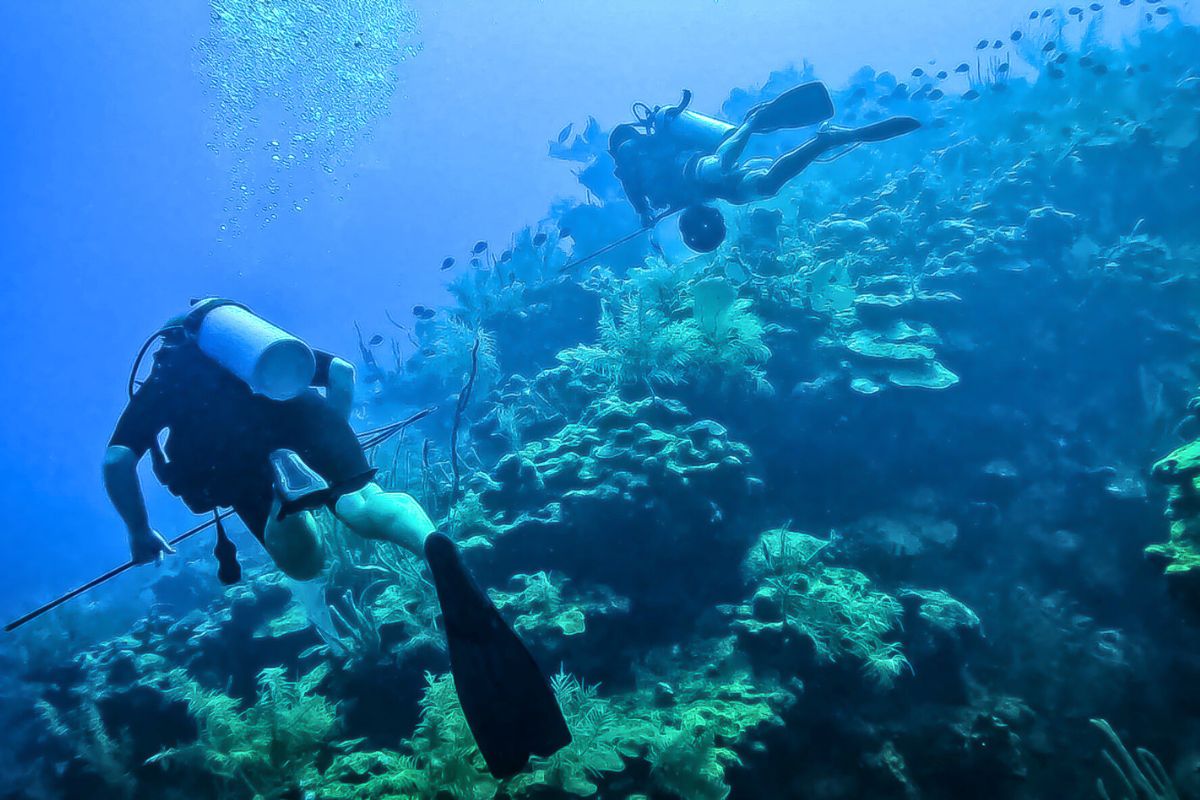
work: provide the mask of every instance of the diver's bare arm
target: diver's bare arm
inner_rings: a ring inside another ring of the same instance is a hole
[[[148,515],[137,474],[137,466],[138,458],[132,450],[126,447],[113,445],[106,450],[103,468],[104,484],[111,502],[131,532],[149,529]]]
[[[342,417],[348,419],[352,410],[355,378],[355,369],[350,363],[340,358],[335,358],[330,362],[328,382],[326,389],[326,399],[338,412]]]
[[[137,473],[138,457],[130,448],[115,445],[109,447],[106,452],[103,467],[104,484],[110,500],[127,527],[132,560],[139,563],[161,560],[162,554],[175,552],[161,536],[150,527],[145,503]]]

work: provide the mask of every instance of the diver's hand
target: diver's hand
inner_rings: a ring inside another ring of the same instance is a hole
[[[134,564],[147,564],[152,563],[161,564],[165,554],[172,554],[176,552],[161,534],[149,527],[139,531],[129,531],[129,540],[131,560]]]

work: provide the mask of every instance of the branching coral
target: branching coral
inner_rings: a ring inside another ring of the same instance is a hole
[[[259,675],[258,694],[255,704],[243,710],[238,699],[204,688],[181,669],[167,674],[166,696],[185,702],[200,727],[196,743],[162,751],[147,763],[163,763],[209,773],[217,782],[221,796],[237,796],[242,786],[263,799],[282,798],[305,783],[316,779],[315,756],[339,729],[336,706],[315,691],[329,670],[323,665],[292,682],[282,667],[264,669]]]
[[[638,385],[676,385],[695,379],[741,382],[763,392],[770,392],[763,367],[772,354],[764,341],[765,325],[752,311],[752,300],[738,299],[733,285],[715,277],[693,284],[677,279],[671,295],[652,284],[645,286],[632,280],[620,287],[612,297],[603,299],[597,345],[582,345],[559,353],[559,360],[576,370],[597,374],[617,386]],[[690,316],[686,303],[690,300]]]
[[[1158,758],[1151,752],[1143,748],[1136,748],[1136,762],[1108,721],[1101,719],[1090,719],[1091,724],[1098,729],[1105,738],[1107,747],[1103,752],[1104,759],[1116,775],[1121,794],[1116,795],[1117,800],[1178,800],[1179,795]],[[1113,797],[1102,778],[1096,778],[1096,789],[1102,800],[1109,800]]]
[[[129,771],[132,759],[128,740],[119,735],[115,737],[109,733],[94,699],[86,693],[77,705],[65,711],[61,711],[47,701],[39,701],[36,706],[38,713],[43,717],[51,734],[71,743],[76,754],[100,781],[105,791],[118,798],[133,798],[137,783]]]
[[[903,671],[911,668],[898,643],[887,638],[898,629],[903,610],[895,598],[873,588],[869,578],[857,570],[825,565],[818,557],[829,542],[785,528],[765,533],[751,549],[744,566],[749,577],[760,583],[749,604],[737,607],[738,624],[753,633],[769,630],[794,630],[812,640],[819,658],[832,663],[845,655],[860,659],[865,674],[881,687],[888,688]]]

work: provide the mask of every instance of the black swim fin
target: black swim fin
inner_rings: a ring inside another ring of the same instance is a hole
[[[549,756],[572,741],[570,733],[551,687],[528,650],[465,568],[455,542],[438,532],[427,537],[424,550],[433,576],[443,617],[456,690],[467,721],[492,776],[506,779],[522,770],[531,756]]]
[[[819,124],[832,118],[835,110],[827,88],[822,82],[811,82],[791,88],[775,98],[758,104],[747,113],[743,121],[749,124],[753,133],[769,133],[779,130],[806,127]]]

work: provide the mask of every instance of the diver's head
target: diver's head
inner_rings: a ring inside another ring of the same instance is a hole
[[[690,207],[683,212],[678,223],[684,243],[692,250],[701,253],[707,253],[716,249],[725,240],[726,228],[722,214],[716,208],[700,205]]]
[[[644,135],[635,124],[629,123],[625,123],[616,126],[610,134],[609,143],[609,152],[615,156],[620,148],[625,144],[643,136]]]

